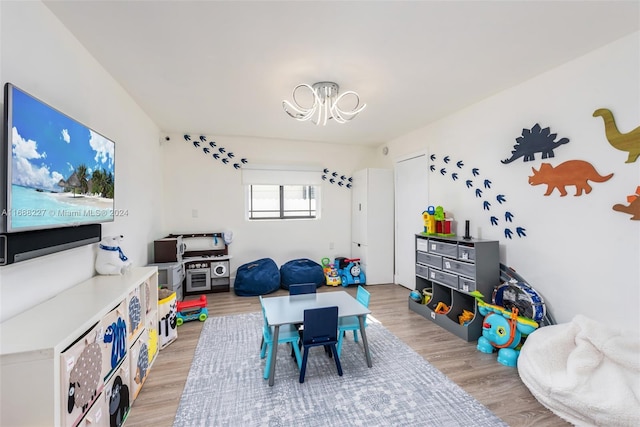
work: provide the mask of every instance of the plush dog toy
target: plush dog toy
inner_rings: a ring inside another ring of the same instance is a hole
[[[122,251],[120,247],[120,242],[123,238],[123,235],[111,236],[103,238],[100,243],[96,259],[96,271],[102,275],[121,275],[128,271],[131,265],[131,263]]]

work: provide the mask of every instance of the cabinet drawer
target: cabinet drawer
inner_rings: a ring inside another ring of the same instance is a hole
[[[418,238],[416,240],[416,249],[417,251],[428,252],[428,239],[424,239]]]
[[[459,245],[458,246],[458,254],[457,258],[461,260],[471,261],[475,261],[475,247],[473,246],[468,246],[461,244]]]
[[[457,289],[458,287],[458,276],[451,274],[446,273],[437,269],[429,268],[429,280],[445,285],[452,288]]]
[[[462,277],[459,277],[459,288],[461,291],[468,292],[472,292],[476,290],[476,282],[473,280]]]
[[[457,250],[457,244],[433,240],[429,239],[429,253],[442,255],[449,256],[457,258],[458,255]]]
[[[419,276],[424,277],[422,278],[428,279],[429,276],[428,267],[418,264],[416,264],[416,275]]]
[[[433,267],[440,269],[442,268],[442,257],[438,255],[435,255],[422,252],[416,252],[417,263],[418,263]]]
[[[475,278],[475,264],[454,260],[455,259],[444,258],[442,262],[443,266],[443,270],[450,271],[450,272],[466,276],[471,278]]]

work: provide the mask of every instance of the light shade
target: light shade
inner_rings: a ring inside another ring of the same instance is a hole
[[[283,99],[282,105],[285,111],[290,116],[300,121],[305,121],[309,120],[318,125],[326,125],[329,119],[332,119],[339,123],[345,123],[352,119],[366,107],[366,104],[360,105],[359,95],[353,91],[347,91],[339,95],[339,85],[333,82],[318,82],[310,86],[307,84],[300,84],[294,88],[292,93],[293,103]],[[308,107],[301,105],[296,98],[296,92],[307,90],[310,92],[312,99],[311,105]],[[352,110],[346,111],[340,108],[339,104],[348,97],[356,103]]]

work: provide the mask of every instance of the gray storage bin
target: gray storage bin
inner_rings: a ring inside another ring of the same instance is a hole
[[[442,256],[421,252],[420,251],[416,253],[416,261],[421,264],[433,267],[440,269],[442,268]]]
[[[428,279],[434,282],[439,283],[452,288],[457,289],[458,287],[458,276],[451,274],[446,273],[442,271],[433,268],[429,268],[429,275]]]
[[[453,273],[463,275],[471,278],[475,277],[475,273],[476,267],[474,263],[468,263],[447,258],[444,258],[442,264],[442,269]]]
[[[428,279],[428,267],[422,265],[416,264],[416,275],[422,277],[426,279]]]
[[[458,248],[458,259],[472,262],[475,261],[475,247],[473,246],[469,246],[462,243],[459,243]]]
[[[459,277],[459,290],[470,293],[476,290],[476,282],[473,280],[462,277]]]
[[[430,239],[429,242],[429,253],[442,255],[457,258],[458,254],[457,249],[457,243],[451,243]]]

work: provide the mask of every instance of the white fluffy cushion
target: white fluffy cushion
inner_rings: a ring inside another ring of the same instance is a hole
[[[640,339],[624,334],[579,314],[569,323],[544,327],[532,332],[523,346],[518,361],[518,371],[523,382],[541,403],[563,419],[580,426],[640,426]]]

